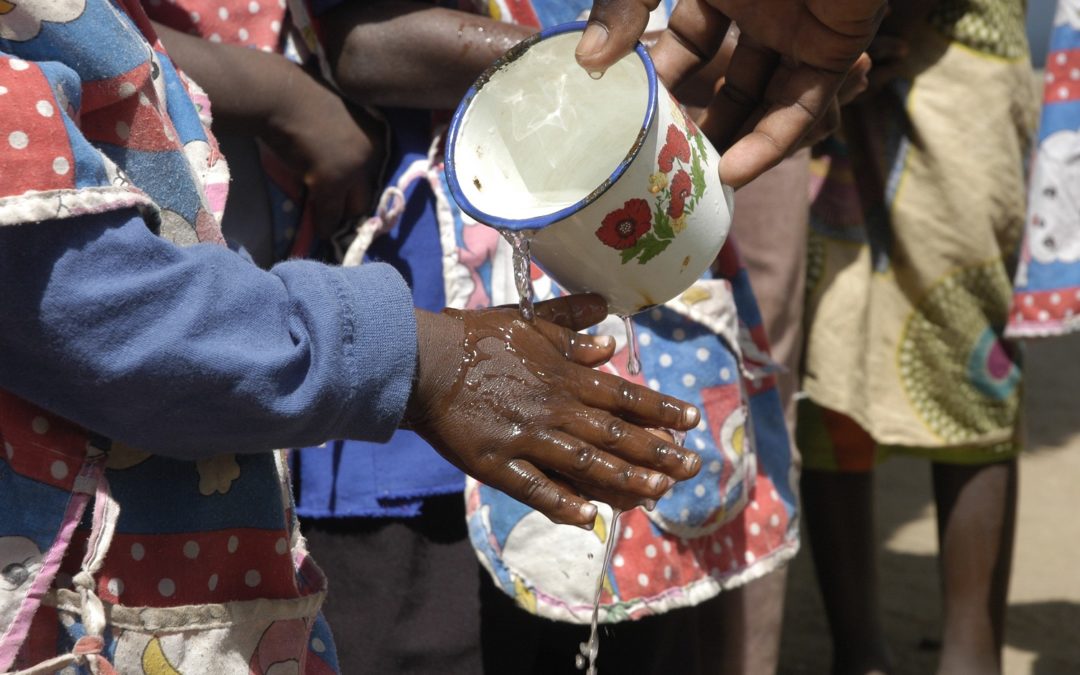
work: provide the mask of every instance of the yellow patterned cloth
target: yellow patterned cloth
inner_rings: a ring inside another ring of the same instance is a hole
[[[1024,164],[1037,115],[1035,87],[1023,36],[1023,3],[974,0],[943,3],[911,43],[904,76],[868,101],[846,108],[841,136],[818,148],[813,171],[806,358],[803,385],[811,402],[854,420],[879,446],[909,451],[938,461],[971,463],[1015,455],[1020,375],[1018,357],[1001,338],[1011,298],[1011,268],[1025,216]],[[836,468],[818,425],[809,425],[798,434],[808,467]]]

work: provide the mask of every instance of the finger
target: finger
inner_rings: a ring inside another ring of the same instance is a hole
[[[674,443],[672,436],[661,430],[643,429],[606,412],[593,410],[575,416],[559,426],[564,432],[594,447],[612,454],[633,465],[662,473],[675,480],[683,480],[696,474],[700,464],[697,454]]]
[[[905,71],[905,64],[902,60],[875,67],[870,71],[866,91],[869,93],[877,92],[890,82],[902,76]]]
[[[673,11],[666,30],[650,53],[660,78],[671,91],[677,88],[692,74],[713,59],[721,48],[731,23],[728,17],[704,0],[680,0]]]
[[[695,406],[628,381],[614,375],[597,371],[581,371],[574,373],[580,400],[587,405],[606,411],[645,427],[659,427],[680,430],[688,430],[696,426],[700,419],[700,413]]]
[[[372,182],[365,176],[357,177],[353,187],[346,194],[344,211],[343,213],[344,219],[351,219],[367,215],[370,211],[373,191],[372,186]]]
[[[702,120],[702,131],[722,153],[736,140],[737,132],[746,125],[759,110],[769,83],[779,64],[779,54],[740,34],[739,40],[734,49],[723,84],[707,109]]]
[[[475,476],[488,485],[504,492],[508,495],[541,513],[556,523],[571,524],[591,530],[596,518],[597,508],[570,488],[546,476],[529,461],[522,459],[515,459],[505,464],[496,476]]]
[[[312,204],[314,221],[317,232],[321,238],[329,238],[336,232],[342,221],[346,206],[346,197],[343,191],[328,189],[321,184],[315,182],[315,178],[309,177],[306,181],[309,187],[310,199]]]
[[[544,336],[561,352],[564,357],[577,364],[589,368],[594,368],[610,360],[615,351],[615,339],[610,336],[594,336],[586,334],[573,332],[559,326],[542,321],[536,321],[533,325]]]
[[[868,54],[863,53],[848,72],[837,94],[837,100],[840,105],[846,105],[863,93],[870,86],[869,77],[875,63]]]
[[[766,94],[767,110],[751,132],[739,139],[721,158],[720,173],[721,181],[737,189],[778,163],[799,145],[801,140],[815,123],[825,114],[842,81],[845,74],[822,70],[802,64],[795,68],[774,87],[770,84]]]
[[[876,63],[885,61],[902,59],[908,56],[910,49],[907,41],[898,37],[882,34],[877,35],[866,50],[870,58]]]
[[[536,317],[575,331],[579,331],[597,324],[604,320],[608,314],[607,302],[598,294],[575,294],[544,301],[534,304],[534,312]]]
[[[801,145],[804,147],[811,147],[832,135],[840,127],[841,119],[840,107],[838,102],[834,101],[826,113],[811,129],[802,140]]]
[[[599,77],[612,65],[635,48],[647,25],[650,12],[658,6],[660,0],[594,0],[587,26],[575,52],[578,63],[594,77]]]
[[[675,481],[663,473],[634,465],[570,434],[555,431],[543,438],[533,439],[523,457],[546,472],[554,471],[571,482],[581,493],[619,508],[632,508],[650,500],[654,501],[663,496]]]

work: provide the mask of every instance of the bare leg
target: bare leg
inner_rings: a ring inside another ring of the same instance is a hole
[[[943,649],[938,671],[944,675],[982,675],[1000,673],[1004,625],[1015,525],[1018,474],[1017,461],[1013,460],[983,466],[933,465],[933,482],[938,511],[939,546],[944,600],[944,626]]]
[[[739,588],[721,593],[715,601],[701,606],[704,611],[699,625],[702,635],[699,642],[703,650],[704,673],[711,675],[774,675],[778,666],[780,638],[787,571],[784,567]]]
[[[833,675],[863,675],[892,672],[892,664],[885,640],[879,603],[873,495],[873,471],[846,473],[804,469],[802,480],[802,495],[805,518],[819,585],[822,593],[833,640],[834,658]]]

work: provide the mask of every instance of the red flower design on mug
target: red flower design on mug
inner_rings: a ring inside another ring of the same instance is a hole
[[[668,214],[673,218],[679,218],[684,212],[686,199],[692,195],[692,182],[690,177],[685,170],[680,169],[675,175],[671,182],[671,200],[668,210]]]
[[[596,236],[607,246],[621,250],[634,246],[638,239],[651,229],[651,212],[648,204],[644,199],[636,198],[627,201],[621,208],[611,212],[604,217],[600,228],[596,229]]]
[[[666,141],[660,152],[658,162],[660,170],[666,173],[672,170],[674,157],[684,162],[690,162],[690,148],[686,137],[674,124],[670,124],[666,136]]]

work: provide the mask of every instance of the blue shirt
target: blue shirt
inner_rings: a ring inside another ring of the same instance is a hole
[[[225,452],[250,452],[320,443],[331,437],[383,442],[390,438],[403,416],[416,366],[415,320],[409,288],[392,266],[375,264],[345,270],[311,261],[286,261],[265,272],[225,247],[208,244],[180,248],[154,234],[133,210],[0,229],[0,387],[110,438],[159,454],[189,459]]]

